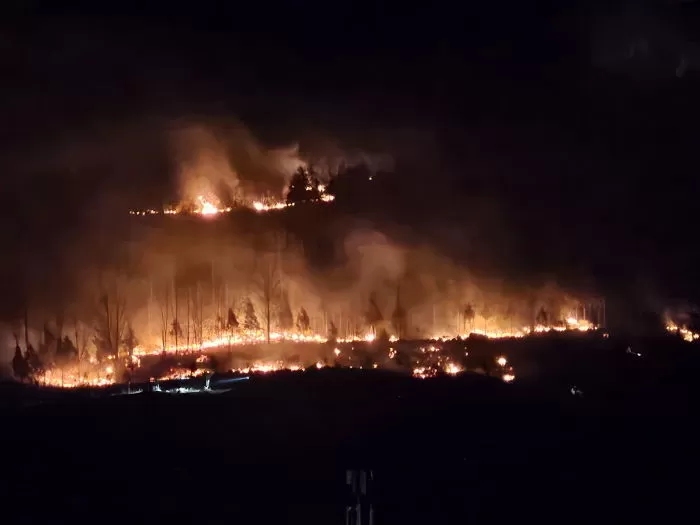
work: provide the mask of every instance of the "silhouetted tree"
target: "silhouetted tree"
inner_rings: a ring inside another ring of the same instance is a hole
[[[317,200],[321,197],[318,187],[318,179],[312,168],[306,169],[303,167],[299,167],[290,180],[287,195],[287,203],[294,204]]]
[[[165,352],[167,347],[167,338],[169,334],[174,328],[170,320],[170,285],[169,283],[164,286],[163,295],[159,298],[158,302],[160,317],[160,324],[161,346],[162,351]]]
[[[508,302],[505,313],[507,319],[509,324],[509,329],[512,333],[513,327],[513,319],[516,312],[516,308],[514,303],[511,301],[512,302]]]
[[[467,323],[469,323],[470,330],[473,330],[473,324],[476,314],[474,309],[471,304],[467,304],[464,308],[463,313],[465,325],[465,331]]]
[[[270,254],[259,260],[256,282],[258,295],[262,303],[265,327],[266,339],[268,344],[270,341],[271,321],[273,306],[277,302],[280,292],[280,281],[275,257]]]
[[[111,294],[107,293],[103,293],[99,303],[101,307],[100,314],[96,327],[95,344],[98,350],[98,358],[100,359],[108,356],[119,357],[119,352],[120,344],[123,338],[126,325],[125,318],[125,297],[121,291],[116,286]]]
[[[88,342],[89,338],[88,331],[82,322],[79,320],[77,312],[74,311],[73,317],[74,341],[74,345],[78,353],[78,360],[82,361],[88,359]]]
[[[34,348],[31,344],[29,344],[25,356],[25,358],[29,367],[30,374],[35,375],[39,375],[43,373],[44,369],[43,364],[38,354]]]
[[[227,318],[225,328],[230,332],[236,331],[239,327],[239,323],[233,309],[229,307],[227,313]]]
[[[287,292],[282,292],[280,296],[279,306],[278,311],[278,323],[280,330],[284,331],[288,331],[292,329],[294,323],[293,316],[289,303],[288,296]]]
[[[297,318],[296,327],[299,332],[304,333],[308,333],[310,330],[310,319],[306,310],[302,307],[299,312]]]
[[[168,334],[176,338],[176,345],[177,343],[177,339],[183,337],[183,332],[180,324],[178,320],[174,319],[171,324],[171,328]]]
[[[13,373],[17,379],[23,382],[28,378],[30,373],[30,369],[26,359],[23,355],[20,346],[16,345],[15,353],[12,362]]]
[[[381,328],[379,331],[375,340],[375,345],[383,350],[384,348],[388,349],[388,346],[390,341],[390,337],[386,329]]]
[[[190,298],[191,302],[191,308],[193,332],[193,341],[201,347],[203,343],[203,333],[204,325],[203,304],[202,295],[198,284]]]
[[[549,324],[549,317],[548,313],[545,309],[544,307],[541,307],[538,312],[535,319],[537,325],[548,326]]]
[[[338,330],[336,326],[333,322],[334,321],[330,321],[328,325],[328,341],[332,343],[335,343],[338,337]]]
[[[406,334],[406,312],[401,303],[400,298],[400,291],[397,287],[396,303],[395,308],[392,314],[392,323],[394,331],[399,339],[403,339]]]
[[[259,331],[260,327],[253,303],[249,298],[246,298],[244,302],[244,329],[248,331]]]
[[[78,351],[71,340],[65,335],[59,347],[58,345],[55,359],[57,364],[63,366],[73,362],[77,361],[78,357]]]
[[[376,295],[372,293],[369,299],[369,305],[368,310],[365,315],[366,322],[370,327],[373,333],[376,334],[377,327],[383,320],[383,316],[377,304],[376,299]]]
[[[126,351],[130,362],[133,355],[134,350],[138,344],[138,341],[135,334],[133,328],[129,322],[126,329],[126,332],[123,338],[122,343]]]
[[[482,310],[482,316],[484,320],[484,330],[488,332],[488,325],[489,321],[493,315],[493,313],[491,307],[487,304],[485,304]]]

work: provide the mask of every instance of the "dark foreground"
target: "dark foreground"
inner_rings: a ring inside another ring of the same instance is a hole
[[[550,522],[679,522],[693,515],[695,476],[698,468],[695,375],[698,371],[694,347],[667,350],[662,346],[641,358],[610,349],[589,356],[596,366],[573,361],[568,373],[544,374],[507,385],[496,379],[468,374],[422,381],[387,372],[330,369],[253,378],[235,385],[229,393],[192,395],[145,394],[117,397],[82,392],[40,393],[5,384],[2,391],[2,523],[289,523],[330,525],[344,523],[346,467],[371,467],[376,475],[376,524]],[[571,378],[577,379],[584,397],[570,394]]]

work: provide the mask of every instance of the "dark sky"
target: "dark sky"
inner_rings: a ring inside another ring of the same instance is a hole
[[[152,131],[169,119],[238,119],[269,144],[320,136],[357,148],[391,149],[413,167],[403,183],[416,189],[431,210],[441,209],[436,228],[451,230],[467,217],[448,211],[478,199],[503,221],[503,235],[519,247],[499,254],[527,259],[534,268],[546,258],[549,268],[582,268],[597,279],[652,283],[671,296],[700,294],[693,274],[700,258],[692,240],[696,237],[698,84],[700,7],[696,2],[566,2],[382,3],[289,3],[285,7],[265,2],[219,6],[213,2],[85,2],[57,8],[54,2],[17,2],[6,10],[1,37],[0,148],[1,177],[8,208],[25,218],[39,235],[56,222],[51,210],[67,179],[80,181],[61,202],[69,203],[116,186],[143,185],[142,192],[156,195],[169,175],[162,144]],[[121,140],[139,144],[128,170],[117,162],[99,166],[100,175],[73,172],[54,153],[87,140],[86,150],[108,150]],[[443,192],[424,192],[426,176]],[[23,233],[4,231],[3,235],[16,241]]]

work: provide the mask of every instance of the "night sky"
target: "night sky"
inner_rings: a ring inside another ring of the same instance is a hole
[[[309,151],[331,142],[341,148],[392,153],[404,174],[400,196],[387,195],[383,208],[389,220],[408,223],[420,216],[459,253],[463,227],[484,241],[492,239],[492,264],[602,283],[612,293],[698,298],[695,202],[698,196],[696,165],[700,51],[692,37],[700,27],[700,7],[696,2],[483,2],[466,5],[359,3],[289,4],[285,7],[263,2],[223,7],[207,2],[172,3],[88,2],[58,9],[42,2],[15,2],[3,18],[0,45],[2,80],[0,87],[0,165],[7,223],[2,229],[7,259],[61,249],[55,238],[84,224],[78,203],[105,194],[131,199],[155,199],[166,193],[172,175],[163,143],[155,131],[172,120],[241,121],[263,142],[272,146],[297,141]],[[400,199],[418,206],[407,215]]]

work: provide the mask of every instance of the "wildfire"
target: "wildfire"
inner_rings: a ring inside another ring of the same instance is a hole
[[[163,352],[168,353],[183,353],[198,352],[204,350],[219,348],[224,348],[230,345],[237,346],[251,344],[261,344],[267,342],[267,335],[262,331],[243,331],[243,332],[214,338],[202,341],[201,343],[181,344],[177,345],[169,344],[164,348],[155,345],[148,348],[141,346],[134,347],[134,355],[139,356],[159,354]],[[309,335],[290,332],[270,332],[270,342],[323,343],[328,339],[318,335]]]
[[[700,338],[700,334],[692,331],[684,326],[680,326],[675,323],[669,320],[666,324],[666,330],[671,333],[675,333],[680,335],[684,341],[688,342],[692,342],[697,340]]]
[[[567,318],[565,325],[557,325],[547,326],[539,324],[534,326],[534,328],[528,327],[523,327],[519,329],[507,330],[492,330],[474,329],[466,333],[459,336],[459,338],[466,339],[472,334],[492,339],[522,338],[532,334],[539,334],[553,332],[586,332],[598,329],[598,327],[586,320],[576,320],[573,318]],[[434,337],[435,340],[444,340],[449,338],[443,337]]]
[[[206,216],[215,215],[223,211],[227,211],[227,209],[220,209],[200,195],[198,198],[199,204],[199,209],[197,213]]]
[[[166,207],[159,211],[155,209],[130,210],[129,213],[136,216],[159,215],[167,215],[190,214],[209,217],[232,212],[236,207],[224,207],[217,204],[204,196],[200,195],[194,201],[188,205],[183,203],[175,207]],[[280,210],[294,206],[294,203],[269,198],[267,199],[247,201],[239,204],[237,207],[250,209],[260,213],[265,212]],[[335,196],[327,193],[322,193],[319,199],[313,202],[329,203],[335,201]]]
[[[60,369],[50,369],[35,378],[39,384],[45,386],[70,389],[84,387],[100,387],[110,385],[114,383],[113,373],[114,371],[112,366],[108,365],[103,368],[94,365],[88,364],[88,366],[65,367]]]
[[[145,356],[162,354],[200,354],[195,362],[198,367],[194,371],[186,368],[170,369],[160,380],[181,379],[199,376],[206,373],[209,356],[200,353],[209,350],[223,349],[233,346],[262,344],[268,341],[267,335],[263,330],[251,331],[240,331],[186,344],[167,344],[164,348],[156,343],[134,347],[129,366],[130,370],[141,367],[141,359]],[[594,325],[581,321],[574,323],[570,318],[563,328],[538,325],[533,329],[527,328],[512,332],[475,330],[462,336],[435,338],[418,347],[419,361],[412,370],[413,376],[420,378],[434,377],[440,374],[456,375],[464,372],[463,366],[450,360],[443,352],[440,343],[450,339],[468,338],[470,334],[477,334],[488,338],[523,337],[532,334],[566,330],[585,331],[595,329]],[[68,388],[111,385],[116,381],[114,358],[100,365],[94,359],[76,366],[46,371],[35,378],[42,385]],[[302,364],[279,361],[259,361],[232,371],[244,374],[257,373],[262,374],[285,370],[294,371],[304,371]],[[272,343],[327,343],[327,338],[317,334],[292,332],[271,332],[268,339]],[[510,382],[516,378],[506,356],[499,356],[495,358],[503,381]],[[360,342],[376,344],[377,338],[374,331],[366,334],[337,340],[338,344]],[[697,340],[699,335],[669,322],[667,330],[681,334],[688,341]],[[397,357],[397,351],[393,346],[388,348],[387,356],[391,361]],[[346,354],[339,346],[331,350],[337,359]],[[312,365],[319,369],[327,366],[325,362],[319,361]],[[397,338],[393,336],[388,341],[397,342]]]

